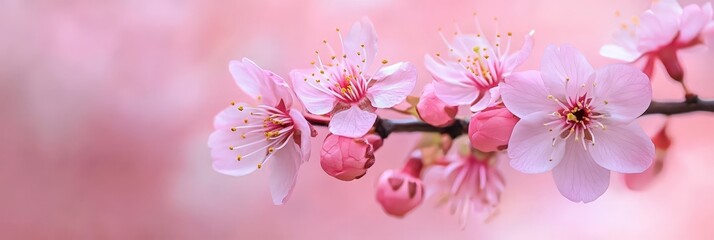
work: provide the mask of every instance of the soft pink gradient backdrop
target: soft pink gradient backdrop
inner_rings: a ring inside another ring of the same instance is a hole
[[[379,35],[379,59],[415,62],[419,68],[419,89],[431,79],[422,66],[424,53],[446,52],[436,30],[441,26],[449,33],[454,21],[465,31],[474,31],[471,14],[477,10],[485,27],[495,36],[492,18],[499,17],[501,32],[513,31],[517,45],[530,29],[536,29],[535,51],[521,70],[537,68],[545,45],[569,43],[579,48],[596,67],[613,62],[596,54],[618,26],[614,12],[619,9],[625,17],[637,15],[649,6],[649,1],[570,1],[564,0],[442,1],[404,0],[331,1],[325,0],[295,1],[173,1],[32,1],[8,0],[0,3],[0,155],[0,239],[434,239],[438,238],[527,239],[636,239],[714,238],[711,222],[714,217],[714,147],[714,113],[696,113],[672,117],[670,130],[674,143],[662,176],[646,192],[627,191],[621,175],[613,174],[609,191],[592,204],[573,204],[559,194],[549,174],[528,175],[515,172],[504,162],[500,165],[508,181],[499,214],[486,224],[473,221],[462,231],[456,218],[428,203],[401,220],[384,215],[374,199],[374,185],[382,170],[399,167],[419,134],[393,134],[377,154],[377,164],[360,181],[342,182],[325,175],[319,166],[318,151],[326,132],[323,128],[314,143],[312,160],[303,166],[292,198],[285,206],[272,206],[266,170],[239,179],[212,172],[206,140],[212,129],[212,117],[232,100],[244,99],[228,73],[227,61],[247,57],[285,77],[291,68],[307,67],[324,38],[336,42],[335,26],[346,30],[360,16],[370,16]],[[710,74],[714,52],[683,52],[689,88],[705,97],[714,97],[714,80]],[[657,99],[678,99],[682,90],[658,70],[654,85]],[[652,116],[641,121],[653,133],[664,118]]]

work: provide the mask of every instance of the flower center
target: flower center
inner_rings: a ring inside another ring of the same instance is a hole
[[[238,106],[237,109],[245,118],[241,120],[238,126],[231,127],[230,130],[240,135],[236,146],[229,146],[229,150],[236,152],[236,160],[239,161],[257,155],[262,155],[257,167],[261,168],[274,152],[284,147],[295,131],[294,124],[289,114],[287,112],[282,102],[279,106],[273,107],[262,105],[253,107],[243,106]]]
[[[598,112],[591,106],[592,98],[588,98],[585,94],[573,100],[569,100],[566,104],[562,101],[552,96],[548,96],[548,99],[555,101],[560,107],[560,109],[552,114],[556,119],[543,125],[548,126],[556,126],[548,129],[549,131],[560,130],[558,135],[563,141],[567,141],[569,138],[573,137],[576,142],[582,142],[583,146],[587,151],[586,142],[590,142],[593,146],[595,143],[595,137],[592,131],[592,126],[598,126],[604,129],[605,127],[599,120],[605,118],[605,115]],[[555,146],[557,139],[553,137],[553,146]]]

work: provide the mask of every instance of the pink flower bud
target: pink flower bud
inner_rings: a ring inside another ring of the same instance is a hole
[[[424,196],[424,190],[422,181],[419,177],[422,166],[421,158],[411,158],[402,171],[386,170],[380,177],[377,188],[377,200],[381,205],[384,211],[388,214],[398,217],[402,217],[410,211],[422,203]]]
[[[320,164],[324,171],[331,176],[344,181],[348,181],[359,178],[366,174],[367,169],[375,163],[374,151],[382,145],[382,138],[373,134],[369,134],[361,138],[351,138],[330,134],[325,138],[320,155]]]
[[[434,126],[442,127],[451,124],[454,120],[455,115],[457,114],[458,108],[455,106],[448,106],[435,95],[434,90],[433,84],[429,84],[424,87],[423,93],[418,102],[416,107],[419,115],[424,121]]]
[[[484,109],[484,110],[473,115],[469,124],[468,134],[473,147],[483,152],[489,152],[506,149],[515,124],[520,120],[507,109],[503,106],[495,106]]]

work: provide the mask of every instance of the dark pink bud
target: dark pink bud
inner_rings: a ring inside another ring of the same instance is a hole
[[[684,72],[680,62],[677,55],[676,48],[671,47],[669,48],[665,48],[660,51],[659,54],[660,59],[665,67],[666,71],[667,71],[671,78],[677,81],[682,82],[684,77]]]
[[[424,190],[422,181],[419,177],[422,166],[421,158],[413,158],[420,155],[413,155],[407,162],[402,171],[387,170],[380,177],[377,188],[377,200],[380,204],[386,213],[398,217],[402,217],[422,203],[424,196]]]
[[[367,169],[375,163],[374,151],[382,145],[382,139],[378,136],[373,134],[369,134],[361,138],[351,138],[330,134],[325,138],[320,155],[320,164],[324,171],[331,176],[344,181],[348,181],[359,178],[366,174]]]
[[[494,106],[486,109],[473,115],[469,124],[468,134],[473,147],[483,152],[489,152],[506,149],[515,124],[520,120],[503,106]]]
[[[450,125],[454,120],[454,118],[457,113],[458,109],[456,106],[448,106],[435,95],[434,91],[433,84],[429,84],[424,87],[423,93],[418,102],[416,106],[420,118],[431,125],[440,127]]]

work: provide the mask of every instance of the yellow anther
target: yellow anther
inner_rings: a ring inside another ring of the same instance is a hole
[[[232,126],[231,131],[235,132],[237,130],[234,126],[233,128]]]
[[[509,37],[512,36],[512,32],[508,32],[507,34]]]
[[[269,147],[271,148],[268,148],[268,152],[271,153],[273,153],[275,149],[273,147]]]
[[[357,52],[357,55],[360,56],[361,56],[361,52]]]
[[[248,123],[248,119],[244,119],[244,123],[248,124],[246,123]]]
[[[315,61],[311,61],[310,63],[311,65],[315,65]]]
[[[324,70],[320,70],[320,73],[323,74],[325,73]]]
[[[361,47],[364,48],[366,46],[363,44],[361,44]]]
[[[242,157],[241,155],[237,155],[237,159],[236,157],[237,161],[241,161]]]
[[[243,133],[241,136],[242,139],[245,139],[246,137],[245,133],[244,135]]]
[[[319,83],[322,81],[319,79],[317,79],[316,82]]]
[[[233,150],[235,149],[231,146],[229,146],[229,150]]]
[[[243,106],[239,106],[238,109],[239,111],[243,111],[244,109],[244,107]]]
[[[260,169],[262,168],[262,164],[258,163],[260,164],[257,164],[257,168]]]
[[[383,59],[381,63],[383,64],[387,64],[388,62],[389,61],[385,59],[384,61]]]
[[[258,95],[257,98],[257,100],[262,100],[262,96]]]
[[[235,101],[231,101],[230,104],[232,106],[234,106],[236,104]]]
[[[327,40],[323,40],[323,43],[326,44],[327,42]]]
[[[576,116],[572,113],[568,113],[566,116],[567,120],[570,121],[574,122],[578,122],[578,120]]]

